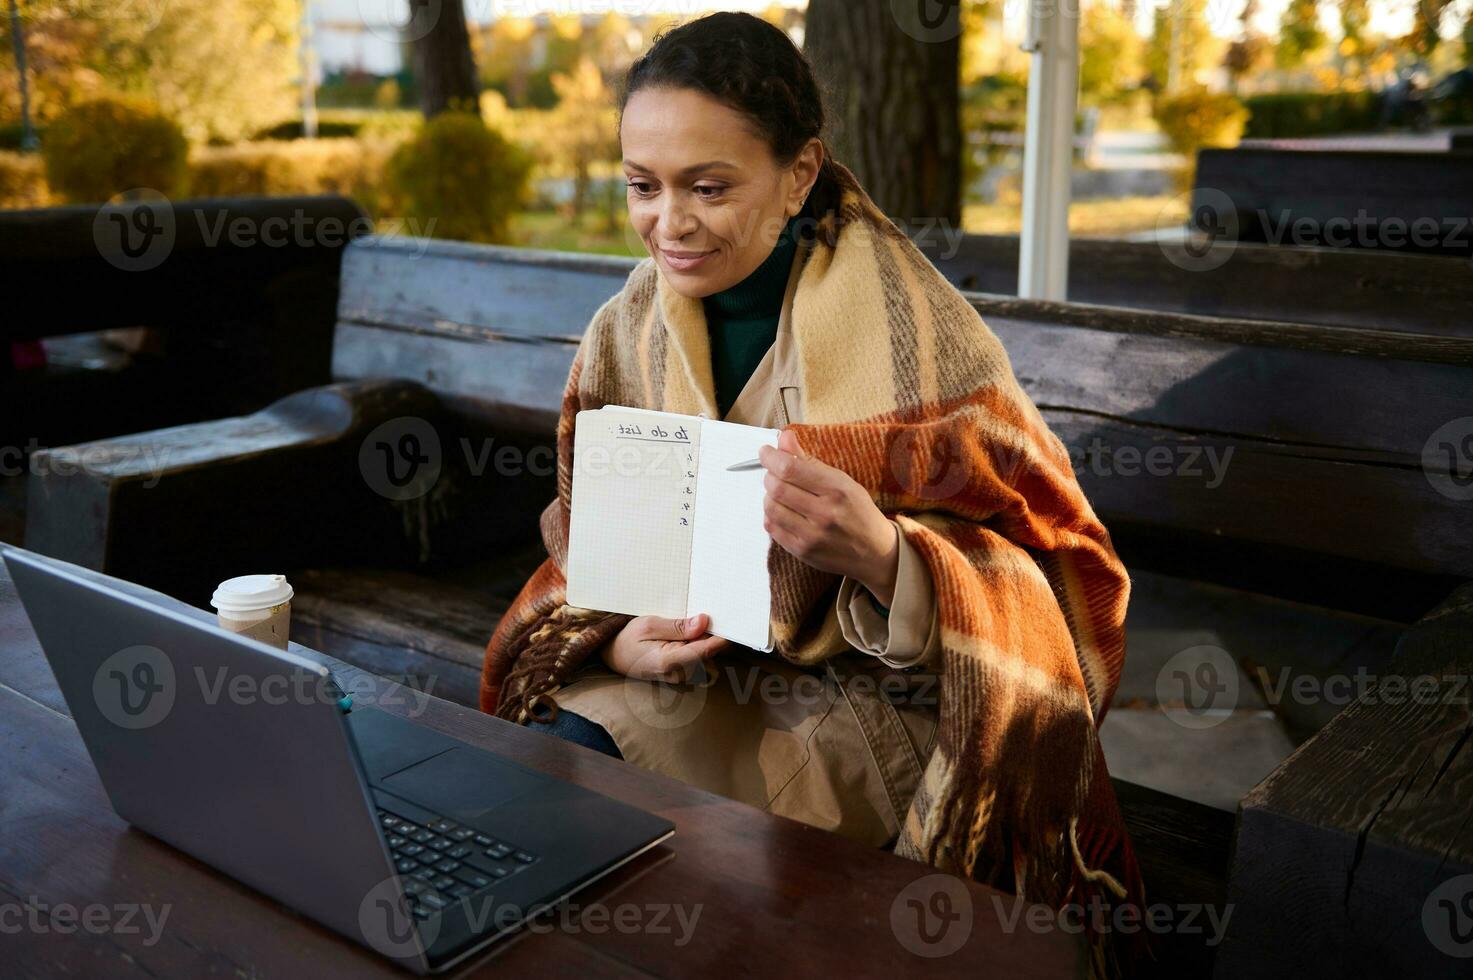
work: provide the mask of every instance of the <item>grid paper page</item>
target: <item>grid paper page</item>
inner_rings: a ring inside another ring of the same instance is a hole
[[[696,495],[696,530],[692,546],[687,614],[708,613],[711,617],[710,632],[757,650],[770,650],[770,583],[766,559],[771,541],[763,526],[764,468],[729,472],[727,466],[757,457],[760,445],[777,445],[779,431],[719,421],[703,421]]]
[[[684,615],[688,587],[701,421],[688,416],[606,408],[579,412],[576,418],[568,568],[567,602],[573,606],[617,613],[679,617]]]

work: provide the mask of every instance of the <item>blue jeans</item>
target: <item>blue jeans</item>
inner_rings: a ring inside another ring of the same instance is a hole
[[[618,759],[624,758],[606,729],[583,716],[568,710],[559,708],[555,719],[550,723],[530,721],[528,727],[603,753]]]

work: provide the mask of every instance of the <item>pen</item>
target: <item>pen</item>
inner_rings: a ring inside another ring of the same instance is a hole
[[[750,459],[742,461],[730,465],[725,469],[729,471],[747,470],[761,467],[762,465],[760,458],[755,457]]]

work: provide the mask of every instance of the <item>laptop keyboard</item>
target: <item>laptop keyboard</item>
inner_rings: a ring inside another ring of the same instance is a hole
[[[378,816],[412,912],[420,920],[428,919],[458,900],[473,898],[533,865],[539,856],[504,840],[497,839],[417,806],[375,792]]]

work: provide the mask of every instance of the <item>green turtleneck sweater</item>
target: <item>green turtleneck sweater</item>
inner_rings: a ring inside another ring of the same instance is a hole
[[[796,217],[788,221],[771,253],[753,272],[739,283],[703,299],[710,343],[716,400],[721,417],[725,416],[776,337],[783,299],[797,244]]]

